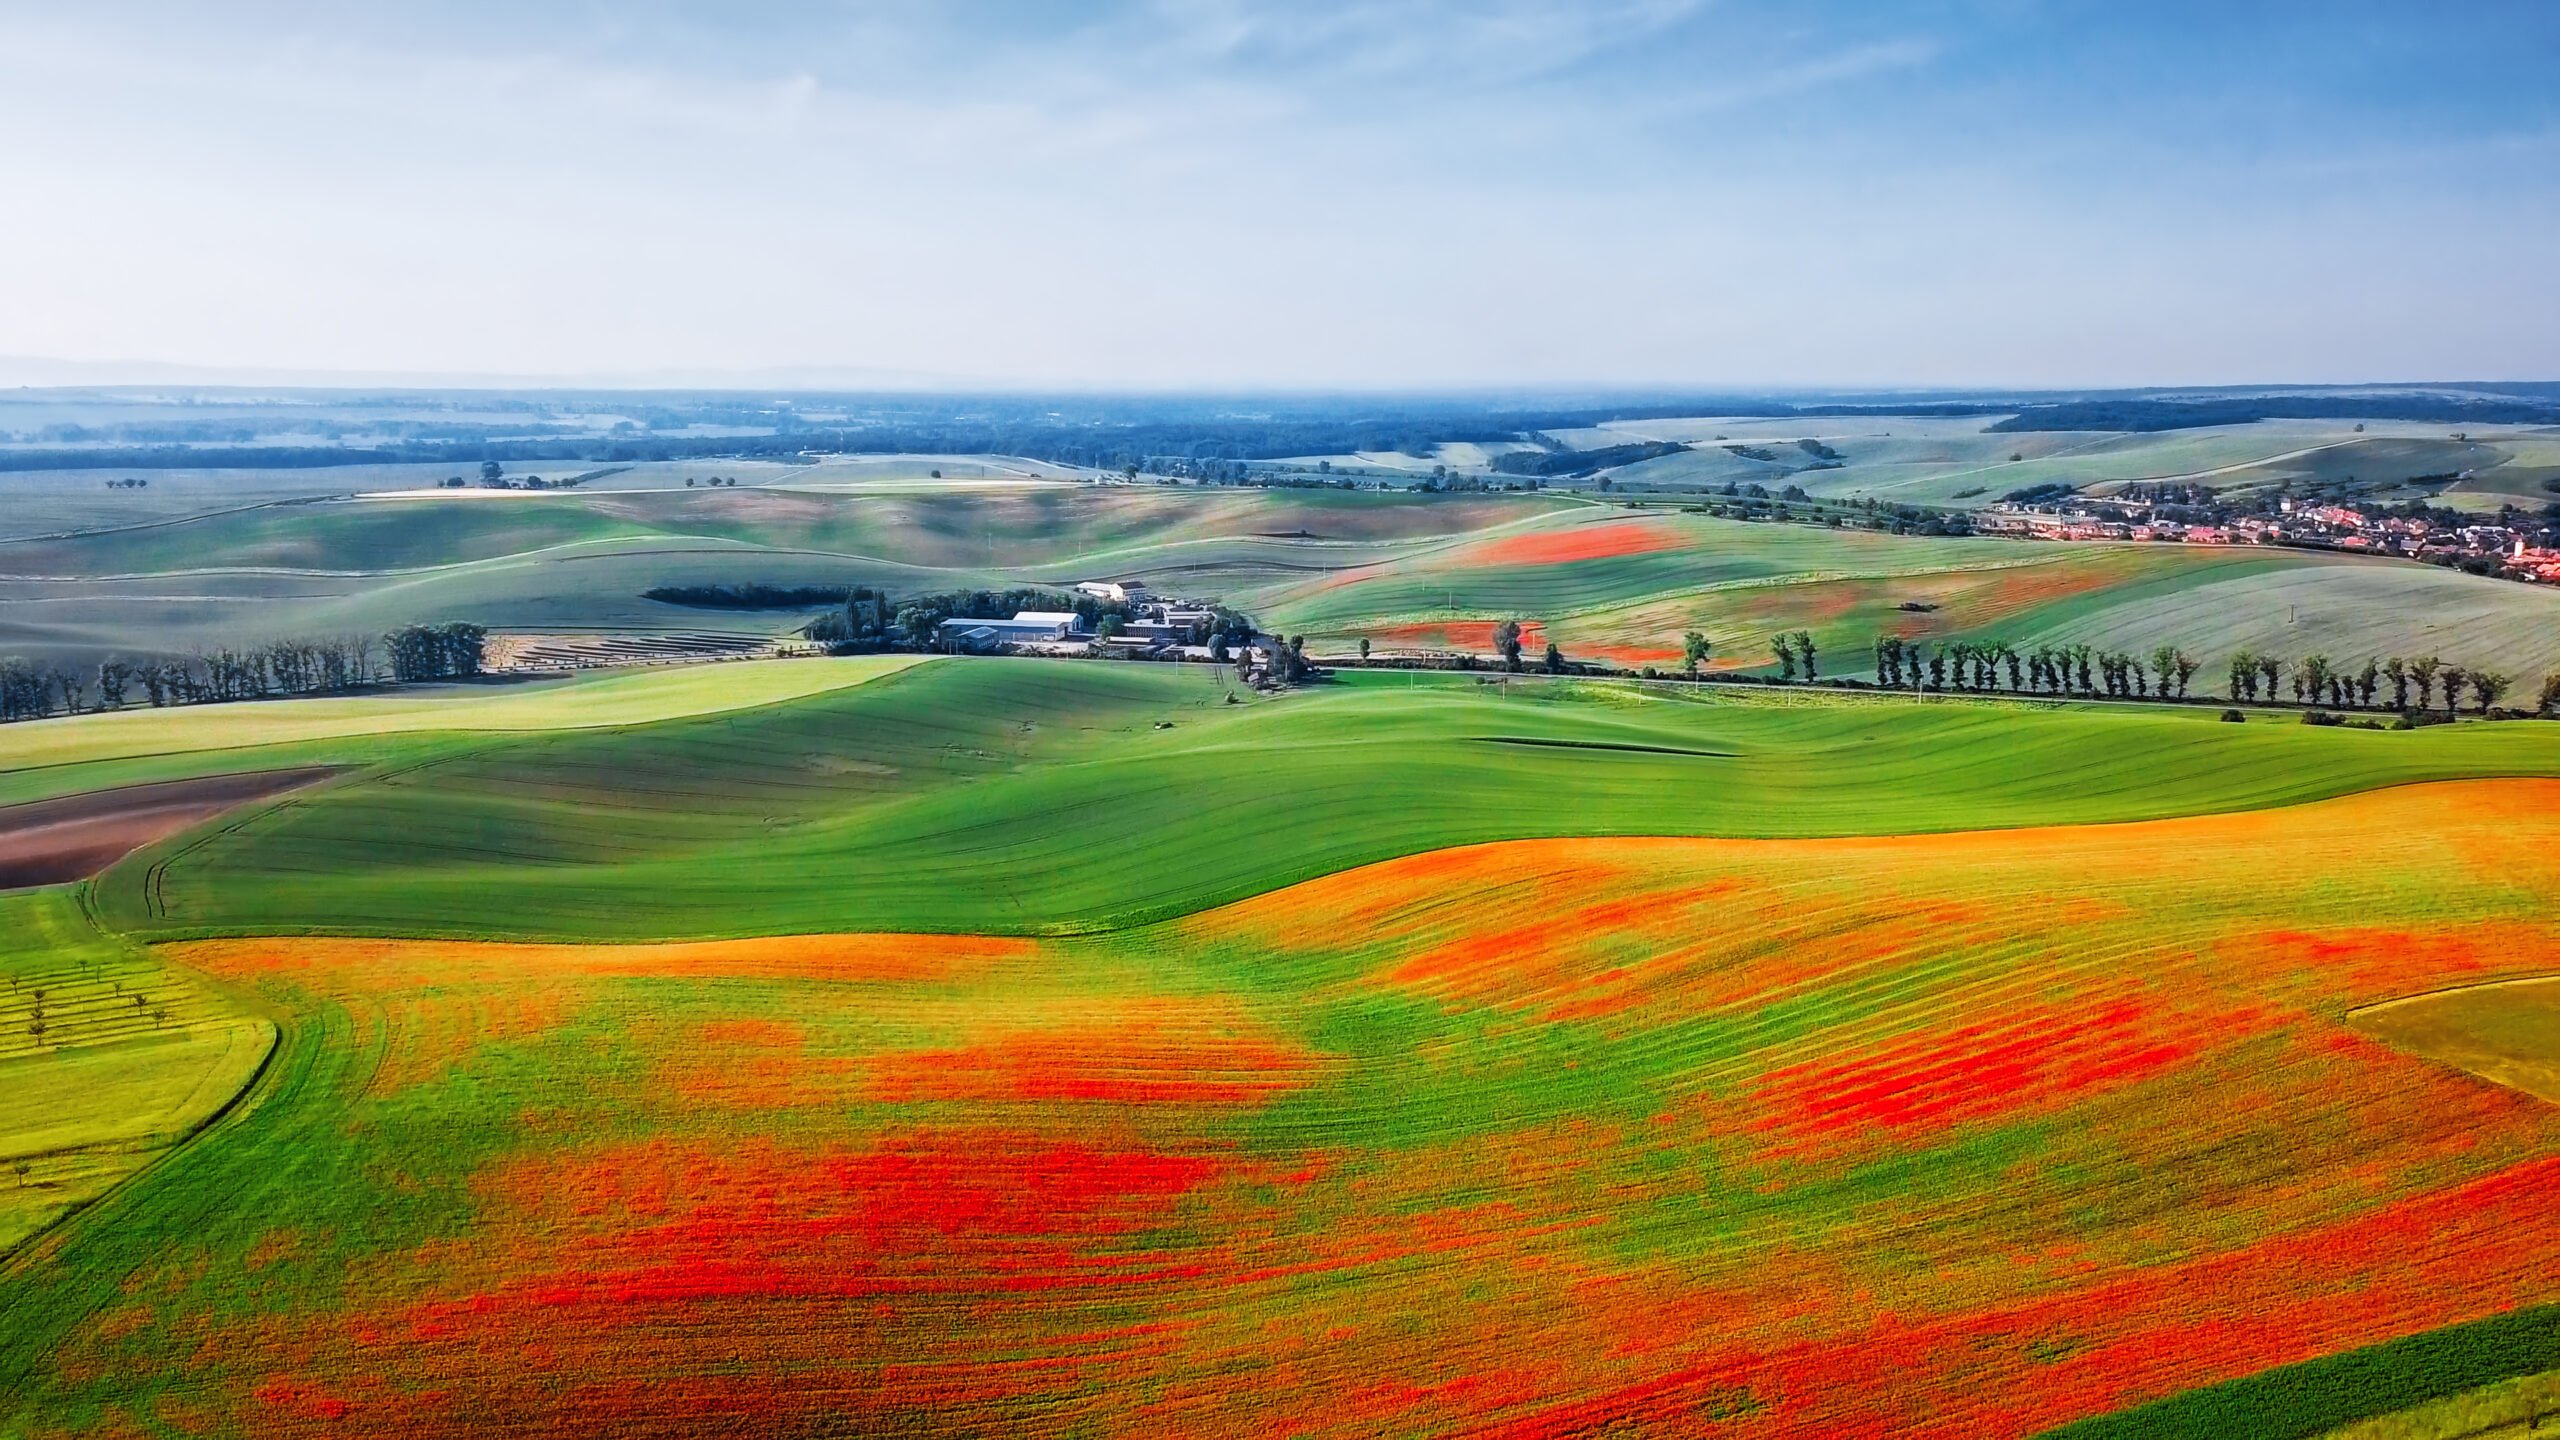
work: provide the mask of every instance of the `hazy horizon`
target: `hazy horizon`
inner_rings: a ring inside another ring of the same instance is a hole
[[[112,384],[112,374],[214,372],[354,383],[782,384],[1163,390],[1946,389],[2393,382],[2382,377],[2560,374],[2560,285],[2546,257],[2560,209],[2560,105],[2539,73],[2560,45],[2560,11],[2531,3],[2466,6],[2459,24],[2389,5],[2108,6],[2001,1],[1793,6],[1654,0],[1474,6],[1176,0],[1056,8],[997,3],[516,7],[434,0],[343,14],[315,5],[96,5],[69,16],[0,7],[0,121],[46,141],[0,155],[11,193],[61,199],[0,232],[10,289],[0,383]]]

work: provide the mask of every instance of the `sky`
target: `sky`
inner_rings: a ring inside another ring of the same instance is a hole
[[[1090,4],[971,0],[234,0],[230,3],[0,2],[0,358],[0,373],[96,382],[201,366],[244,375],[1187,389],[1268,388],[2070,386],[2560,377],[2560,5],[2158,0],[1797,0],[1138,0]]]

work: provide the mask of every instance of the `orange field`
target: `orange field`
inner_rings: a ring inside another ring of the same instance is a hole
[[[2350,1007],[2447,985],[2560,968],[2560,783],[2470,782],[2385,791],[2298,809],[2119,826],[1829,841],[1571,840],[1440,850],[1332,876],[1146,931],[1043,942],[879,935],[600,948],[310,939],[192,942],[169,951],[296,1014],[293,1087],[131,1193],[114,1288],[66,1306],[25,1433],[356,1435],[831,1433],[2004,1435],[2560,1295],[2560,1109],[2366,1040],[2344,1022]]]

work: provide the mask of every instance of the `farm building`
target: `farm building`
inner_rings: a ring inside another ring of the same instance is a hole
[[[1076,592],[1116,603],[1134,604],[1143,602],[1150,598],[1149,588],[1142,580],[1078,582],[1075,586]]]
[[[1075,638],[1079,617],[1073,612],[1019,611],[1012,618],[954,617],[941,622],[935,631],[938,644],[973,651],[993,650],[1012,644],[1065,642]]]

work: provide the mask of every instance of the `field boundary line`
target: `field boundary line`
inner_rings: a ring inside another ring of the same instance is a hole
[[[2346,1017],[2354,1018],[2450,995],[2538,985],[2560,984],[2560,972],[2485,982],[2440,987],[2352,1008],[2344,1012]]]

